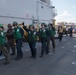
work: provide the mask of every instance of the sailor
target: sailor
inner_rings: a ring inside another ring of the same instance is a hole
[[[32,25],[30,25],[28,30],[26,26],[22,27],[28,32],[28,41],[31,52],[31,58],[35,58],[34,59],[36,58],[36,53],[37,55],[36,50],[36,44],[37,34],[34,26]]]
[[[58,35],[59,39],[59,42],[61,42],[63,37],[63,27],[61,25],[58,29],[58,31],[59,37]]]
[[[21,48],[22,46],[22,40],[24,33],[24,31],[19,27],[17,22],[13,22],[14,30],[14,37],[16,41],[17,54],[17,56],[15,60],[19,60],[19,59],[23,58],[23,53]]]
[[[50,41],[51,40],[52,41],[53,51],[55,51],[55,36],[54,38],[55,34],[55,27],[54,29],[53,24],[49,23],[51,24],[48,24],[48,32],[47,45],[47,49],[49,53]]]
[[[43,57],[45,50],[47,55],[48,52],[46,44],[47,40],[47,35],[48,35],[46,27],[45,28],[46,24],[44,22],[43,24],[42,22],[41,27],[39,30],[39,36],[41,41],[42,47],[42,49],[40,57]]]
[[[6,60],[4,64],[6,65],[10,63],[10,58],[9,53],[6,47],[6,40],[5,35],[3,29],[3,27],[0,23],[0,49],[3,53],[5,57],[5,61]]]
[[[70,35],[71,38],[73,33],[73,28],[72,25],[69,29]]]
[[[12,50],[12,51],[11,55],[15,55],[15,47],[14,40],[14,36],[12,26],[11,24],[8,24],[8,29],[6,33],[7,39],[7,46],[9,53],[10,51],[10,47]]]

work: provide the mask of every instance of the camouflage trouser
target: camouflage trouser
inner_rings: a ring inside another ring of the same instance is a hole
[[[2,51],[5,57],[6,62],[10,62],[10,58],[9,53],[7,49],[4,45],[0,45],[0,51]]]
[[[51,37],[47,38],[47,48],[49,52],[50,44],[50,39],[52,42],[53,49],[55,49],[55,37]]]
[[[10,47],[12,49],[12,53],[15,53],[15,48],[14,39],[10,39],[12,40],[8,40],[7,44],[7,48],[10,54]]]

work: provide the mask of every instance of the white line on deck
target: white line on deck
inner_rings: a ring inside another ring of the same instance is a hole
[[[53,55],[54,54],[50,52],[49,55]]]
[[[72,43],[67,43],[70,44]]]
[[[76,48],[76,45],[73,47]]]
[[[76,65],[76,62],[72,62],[72,65]]]
[[[0,57],[0,60],[6,58],[4,57]]]
[[[76,52],[75,50],[72,51],[73,53]]]
[[[60,48],[64,48],[66,47],[62,47]]]

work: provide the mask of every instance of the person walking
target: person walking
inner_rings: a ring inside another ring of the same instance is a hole
[[[31,58],[36,58],[37,51],[36,50],[36,45],[37,33],[34,26],[32,25],[30,25],[28,30],[25,25],[24,27],[23,25],[23,27],[28,33],[28,41],[31,52]]]
[[[3,30],[5,29],[3,27],[0,23],[0,52],[1,50],[5,57],[6,62],[5,60],[4,66],[5,65],[6,65],[10,63],[10,58],[9,53],[6,46],[6,38]]]
[[[55,34],[55,29],[51,23],[49,24],[48,25],[48,33],[47,44],[47,48],[49,53],[50,41],[51,40],[52,41],[53,51],[55,51],[55,36],[54,38]]]
[[[40,57],[43,57],[45,50],[46,52],[47,55],[48,53],[48,51],[46,43],[47,41],[47,37],[48,33],[46,32],[48,32],[46,26],[45,28],[46,24],[44,22],[43,24],[42,22],[41,27],[39,30],[39,37],[41,41],[42,47],[42,49]]]
[[[69,31],[67,26],[66,29],[66,36],[68,36],[68,31]]]
[[[69,30],[70,34],[70,37],[72,37],[73,29],[72,25]]]
[[[59,38],[59,42],[63,41],[62,40],[63,34],[63,29],[61,25],[58,30]]]
[[[7,39],[7,48],[10,54],[10,49],[11,47],[12,51],[11,55],[15,55],[15,50],[14,37],[14,33],[13,35],[14,31],[12,28],[12,25],[10,24],[8,24],[8,29],[6,33]]]
[[[19,59],[23,58],[23,53],[21,48],[22,46],[22,41],[24,33],[24,31],[19,27],[17,22],[13,22],[14,30],[14,37],[16,41],[17,54],[16,58],[15,59],[15,60],[19,60]]]

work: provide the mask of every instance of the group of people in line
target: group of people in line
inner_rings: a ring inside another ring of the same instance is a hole
[[[10,47],[12,51],[11,55],[13,55],[17,54],[15,60],[19,60],[23,58],[23,53],[21,47],[22,49],[22,44],[24,35],[24,31],[22,30],[24,29],[28,34],[28,43],[30,48],[31,54],[31,58],[32,58],[36,59],[37,53],[36,44],[37,40],[37,36],[38,36],[41,43],[42,44],[40,57],[41,59],[44,55],[45,54],[49,54],[49,49],[50,51],[49,47],[50,49],[50,41],[52,41],[52,44],[53,50],[51,51],[55,52],[55,32],[56,34],[55,27],[54,28],[53,24],[49,23],[47,26],[46,23],[42,23],[41,26],[37,32],[36,29],[34,26],[35,25],[29,25],[29,28],[28,28],[23,24],[25,23],[22,23],[23,27],[23,29],[20,27],[19,28],[19,24],[17,22],[13,22],[12,26],[11,24],[8,24],[8,28],[6,33],[4,33],[4,29],[3,25],[0,24],[0,51],[4,54],[5,58],[5,60],[6,60],[4,64],[6,65],[10,63]],[[62,34],[62,29],[60,26],[58,33],[59,31],[59,35],[60,41],[62,40],[62,36],[63,32]],[[15,44],[16,42],[16,46]]]
[[[61,43],[63,36],[64,35],[68,36],[73,37],[73,33],[75,33],[76,35],[76,29],[73,25],[65,28],[62,28],[64,27],[60,25],[58,28],[58,38]]]

